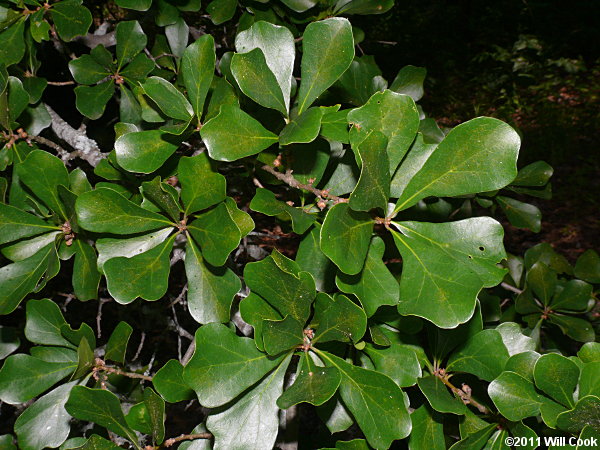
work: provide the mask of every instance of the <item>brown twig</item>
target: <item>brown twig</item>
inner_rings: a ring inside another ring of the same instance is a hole
[[[162,447],[168,448],[177,443],[185,440],[206,439],[212,439],[213,435],[210,433],[193,433],[191,434],[181,435],[177,437],[168,439],[163,442]]]
[[[96,358],[94,367],[92,372],[102,372],[125,376],[129,378],[139,379],[147,381],[152,381],[152,378],[153,377],[133,372],[124,371],[116,367],[106,366],[105,362],[101,358]]]
[[[521,294],[523,292],[522,290],[511,285],[505,282],[503,282],[499,285],[506,290],[510,291],[517,294]]]
[[[332,195],[326,190],[320,190],[309,184],[305,184],[301,183],[293,177],[292,172],[289,170],[284,173],[277,171],[275,168],[268,165],[263,165],[261,169],[269,173],[293,188],[306,190],[312,193],[322,201],[318,201],[319,207],[323,206],[322,210],[325,207],[324,202],[328,200],[332,201],[336,204],[339,203],[348,202],[348,199]]]
[[[486,414],[490,414],[489,409],[472,398],[471,393],[471,388],[467,385],[463,383],[462,388],[458,388],[452,384],[449,380],[449,375],[446,371],[442,368],[435,371],[434,375],[438,378],[457,396],[462,400],[464,404],[470,404],[478,409],[481,413]]]
[[[57,81],[47,81],[47,84],[53,86],[66,86],[73,85],[76,83],[73,81],[61,81],[63,82]]]

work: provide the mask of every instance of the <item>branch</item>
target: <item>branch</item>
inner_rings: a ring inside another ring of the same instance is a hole
[[[70,154],[85,160],[94,168],[105,156],[101,151],[96,141],[88,137],[84,131],[74,129],[55,112],[49,105],[45,104],[52,121],[52,129],[59,139],[63,140],[76,150]]]
[[[193,434],[181,435],[179,437],[171,438],[166,440],[161,446],[167,448],[177,443],[185,440],[206,439],[212,439],[213,435],[210,433],[197,433]]]
[[[325,206],[325,200],[332,200],[335,204],[339,203],[348,202],[348,199],[339,197],[329,194],[328,190],[320,190],[309,184],[305,184],[301,183],[293,177],[292,172],[289,170],[284,173],[279,172],[274,168],[268,165],[263,165],[261,169],[269,173],[293,188],[306,190],[314,194],[319,200],[318,205],[322,210]]]
[[[96,363],[93,369],[92,369],[94,373],[100,371],[125,376],[130,378],[139,379],[147,381],[152,381],[152,377],[145,375],[137,373],[131,372],[127,372],[115,367],[110,366],[106,366],[103,360],[99,358],[96,358]]]
[[[463,383],[462,390],[453,385],[449,380],[449,376],[444,369],[439,369],[434,372],[434,375],[438,378],[457,396],[462,400],[464,404],[470,404],[477,408],[481,413],[486,414],[490,413],[489,409],[485,406],[479,403],[471,397],[471,388],[467,385]]]
[[[503,282],[499,285],[506,290],[510,291],[517,294],[521,294],[523,291],[505,282]]]

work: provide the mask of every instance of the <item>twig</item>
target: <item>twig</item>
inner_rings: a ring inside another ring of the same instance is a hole
[[[138,359],[141,353],[145,340],[145,332],[142,331],[140,341],[137,349],[132,361],[134,361]]]
[[[177,443],[185,440],[206,439],[212,439],[213,435],[210,433],[195,433],[193,434],[181,435],[177,437],[168,439],[161,445],[167,448]]]
[[[188,363],[192,356],[194,352],[196,347],[195,344],[195,339],[193,339],[187,349],[186,352],[181,360],[181,364],[185,366]]]
[[[72,157],[69,152],[59,145],[52,141],[41,136],[34,136],[28,135],[28,140],[33,141],[51,148],[56,151],[59,156],[63,161],[67,161],[74,158],[74,154]]]
[[[506,290],[510,291],[517,294],[520,294],[524,291],[511,285],[505,282],[503,282],[499,285]]]
[[[91,166],[95,167],[102,159],[106,157],[101,151],[96,141],[88,137],[84,132],[74,129],[65,121],[49,106],[45,104],[47,110],[52,120],[52,129],[59,139],[61,139],[70,145],[75,150],[74,154],[80,158],[87,161]]]
[[[73,81],[61,81],[63,82],[55,81],[47,81],[47,84],[53,86],[66,86],[73,85],[76,83]]]
[[[128,377],[128,378],[141,379],[147,381],[152,381],[152,377],[142,374],[131,372],[124,371],[116,367],[106,366],[104,361],[100,358],[96,358],[94,368],[91,370],[94,372],[100,372],[111,373]]]
[[[471,389],[468,385],[464,384],[462,385],[462,389],[456,387],[448,380],[449,376],[444,369],[439,369],[434,372],[434,375],[438,378],[456,395],[462,400],[464,404],[470,404],[477,408],[481,413],[486,414],[490,413],[489,409],[472,398],[471,393]]]
[[[348,202],[348,199],[342,198],[331,194],[326,190],[321,190],[316,188],[311,185],[301,183],[293,177],[292,172],[288,170],[284,173],[279,172],[274,168],[268,165],[263,165],[261,169],[269,173],[293,188],[306,190],[312,193],[316,196],[324,201],[329,200],[333,201],[335,204],[339,203]]]

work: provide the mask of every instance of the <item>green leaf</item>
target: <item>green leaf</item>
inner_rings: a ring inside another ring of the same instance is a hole
[[[319,356],[325,359],[329,365],[337,367],[343,377],[339,388],[340,394],[345,404],[353,415],[370,445],[376,448],[388,448],[393,440],[406,438],[411,430],[411,423],[401,390],[391,379],[380,373],[355,366],[329,353],[318,352]]]
[[[491,287],[501,283],[505,272],[495,265],[506,257],[502,242],[503,232],[501,225],[491,218],[481,217],[448,223],[431,223],[405,222],[394,224],[402,233],[392,232],[396,244],[404,260],[403,271],[400,286],[400,302],[397,308],[401,314],[417,315],[426,319],[443,328],[452,328],[467,321],[472,315],[475,307],[477,295],[483,287]]]
[[[125,417],[128,426],[135,430],[148,435],[152,435],[152,427],[150,423],[150,418],[148,410],[144,402],[133,405],[128,412]]]
[[[282,394],[285,374],[291,357],[287,357],[272,373],[267,376],[256,386],[243,396],[229,408],[208,416],[206,423],[207,428],[215,437],[214,450],[242,448],[261,450],[270,450],[274,446],[279,427],[279,409],[276,403],[277,398]]]
[[[96,348],[96,343],[95,334],[91,327],[84,322],[83,321],[78,329],[72,328],[69,324],[61,325],[61,334],[70,342],[75,346],[79,347],[82,339],[86,339],[89,344],[91,348]]]
[[[57,31],[61,39],[65,41],[70,41],[77,36],[85,35],[92,23],[92,16],[89,10],[85,7],[81,5],[81,0],[66,0],[54,4],[51,9],[51,15]]]
[[[174,222],[179,222],[180,216],[180,207],[178,201],[178,194],[175,190],[175,193],[172,192],[172,187],[165,183],[161,182],[161,176],[156,176],[153,180],[144,182],[142,184],[141,191],[145,199],[149,200],[152,204],[168,215]]]
[[[583,311],[587,309],[589,300],[592,296],[593,286],[583,281],[574,279],[565,283],[560,292],[555,295],[551,302],[551,306],[553,310],[560,310]]]
[[[340,77],[350,65],[354,57],[354,42],[350,22],[344,18],[330,18],[320,21],[311,23],[306,27],[303,37],[303,55],[301,65],[301,83],[298,96],[298,115],[302,114],[316,99]]]
[[[164,79],[156,76],[146,79],[142,86],[146,95],[152,99],[165,115],[172,118],[187,121],[193,116],[194,112],[190,104],[182,93],[170,83]]]
[[[577,355],[584,363],[595,362],[600,361],[600,343],[592,342],[588,342],[583,345],[578,352]]]
[[[80,239],[76,239],[72,242],[75,249],[75,259],[73,267],[73,271],[72,280],[74,292],[78,299],[84,301],[98,298],[98,288],[101,276],[96,266],[97,257],[96,253],[90,245]]]
[[[200,132],[211,158],[221,161],[232,161],[258,153],[277,142],[278,137],[263,127],[257,120],[234,105],[224,104],[217,116],[205,123]]]
[[[320,134],[324,137],[332,141],[336,141],[344,143],[350,143],[349,139],[347,115],[349,110],[345,110],[337,111],[339,105],[332,107],[336,109],[332,111],[325,111],[321,121],[321,129]]]
[[[51,278],[55,276],[58,271],[59,264],[55,246],[52,244],[41,249],[31,257],[5,266],[0,269],[0,315],[8,314],[14,310],[28,293],[42,289],[46,282]]]
[[[12,405],[26,402],[45,391],[59,381],[71,374],[76,369],[76,364],[69,362],[49,362],[24,354],[18,354],[7,357],[0,371],[0,400]]]
[[[147,38],[138,22],[136,21],[120,21],[116,27],[116,38],[117,44],[116,48],[117,64],[117,70],[119,71],[123,66],[131,60],[146,47],[147,42]]]
[[[315,216],[306,212],[303,208],[298,208],[291,206],[284,202],[277,200],[274,193],[268,189],[258,188],[250,204],[250,209],[264,214],[270,216],[276,216],[283,215],[289,217],[292,223],[292,228],[295,233],[300,234],[304,233],[307,229],[311,227],[315,220]]]
[[[373,226],[373,221],[368,213],[354,211],[345,203],[339,203],[329,210],[321,228],[321,251],[337,265],[342,272],[351,275],[357,274],[362,270],[368,250]]]
[[[241,287],[241,282],[235,273],[227,267],[213,267],[206,263],[199,250],[190,238],[186,245],[185,268],[188,285],[187,299],[189,312],[198,323],[223,322],[229,321],[231,305],[235,296]]]
[[[463,402],[458,398],[452,395],[442,381],[437,376],[429,375],[417,380],[418,385],[421,391],[426,398],[433,409],[442,413],[449,413],[459,415],[466,414],[467,408]]]
[[[264,344],[262,334],[263,326],[266,320],[277,320],[282,318],[282,315],[266,301],[255,293],[250,292],[250,294],[240,302],[239,310],[243,320],[252,326],[254,330],[254,339],[256,347],[260,350],[264,352]]]
[[[514,372],[504,372],[490,384],[488,388],[488,393],[499,412],[510,421],[518,421],[528,417],[537,416],[540,411],[540,407],[544,401],[543,397],[537,393],[532,382]]]
[[[152,431],[152,438],[154,443],[159,445],[164,441],[165,433],[165,401],[150,388],[148,387],[143,390],[144,402],[150,419],[150,423]]]
[[[14,327],[0,326],[0,360],[4,359],[18,349],[21,343],[21,341],[17,333],[17,329]]]
[[[491,435],[497,430],[497,424],[490,424],[484,428],[480,429],[458,442],[454,444],[451,448],[451,450],[470,450],[476,448],[483,449]]]
[[[288,315],[283,320],[264,320],[262,327],[262,334],[265,351],[270,355],[277,355],[283,352],[297,347],[303,344],[303,324],[293,317]]]
[[[77,348],[64,338],[61,332],[61,327],[67,324],[59,307],[56,303],[49,299],[43,299],[41,300],[28,300],[26,307],[26,313],[27,319],[24,332],[28,341],[42,345],[54,345],[72,348]]]
[[[205,101],[207,95],[213,79],[216,59],[214,38],[209,34],[205,34],[198,39],[185,50],[181,60],[181,71],[186,89],[194,111],[199,120],[201,119]]]
[[[144,209],[124,197],[112,189],[99,188],[80,195],[76,203],[77,218],[80,226],[87,230],[97,232],[107,232],[115,234],[131,234],[143,232],[174,225],[161,215]]]
[[[28,105],[30,101],[30,97],[27,91],[23,88],[23,84],[18,78],[10,76],[9,79],[9,96],[8,100],[9,118],[12,121],[16,121]]]
[[[328,292],[332,290],[336,269],[329,259],[322,253],[320,246],[320,226],[315,226],[302,240],[299,245],[296,257],[296,261],[301,269],[310,273],[313,277],[317,290]],[[364,303],[363,307],[368,310]]]
[[[336,14],[381,14],[387,12],[394,4],[394,0],[338,0],[335,9]]]
[[[125,321],[120,321],[112,332],[106,345],[106,349],[104,359],[113,361],[124,365],[127,347],[130,337],[134,329]]]
[[[17,435],[20,448],[27,449],[55,448],[61,445],[68,437],[70,430],[70,423],[71,417],[66,411],[64,407],[72,388],[77,382],[72,382],[60,386],[41,397],[24,411],[20,414],[15,423],[14,428]]]
[[[387,139],[383,134],[377,131],[372,131],[360,143],[355,149],[355,151],[361,164],[361,172],[358,183],[350,196],[349,203],[350,208],[357,211],[369,211],[374,208],[378,208],[385,213],[387,210],[387,203],[389,198],[390,190],[389,159],[386,151]]]
[[[146,131],[132,132],[123,135],[116,140],[115,147],[118,165],[128,171],[148,174],[153,172],[160,168],[171,155],[176,151],[179,146],[179,140],[175,137],[164,133],[159,130],[150,130]]]
[[[364,106],[351,110],[346,118],[352,127],[350,131],[350,141],[354,150],[360,148],[360,144],[373,132],[383,133],[387,139],[387,154],[389,162],[389,175],[393,174],[401,160],[407,152],[417,133],[419,126],[419,114],[413,100],[409,97],[388,90],[375,93]]]
[[[226,198],[226,181],[225,177],[212,168],[208,155],[205,152],[193,157],[184,157],[180,159],[178,169],[178,177],[182,187],[181,192],[181,197],[184,205],[186,215],[205,209],[222,201]]]
[[[58,186],[62,184],[66,189],[69,185],[69,179],[67,170],[61,160],[45,151],[39,150],[34,150],[29,154],[24,162],[19,164],[16,168],[20,180],[41,200],[53,211],[61,215],[65,221],[68,217],[62,201],[60,199],[58,193]]]
[[[489,329],[491,330],[483,330],[471,337],[466,343],[453,353],[448,362],[446,368],[447,370],[464,372],[473,374],[486,381],[491,381],[495,378],[500,375],[506,363],[509,358],[509,354],[503,342],[502,337],[498,331]]]
[[[545,264],[541,262],[536,262],[530,269],[527,274],[527,284],[539,300],[543,302],[544,305],[548,305],[555,292],[557,283],[557,277],[555,272]]]
[[[423,84],[427,72],[425,68],[421,67],[416,67],[411,65],[407,65],[400,70],[389,89],[400,94],[404,94],[410,96],[415,102],[421,99],[424,93]]]
[[[598,377],[598,373],[600,373],[600,360],[595,362],[591,362],[584,364],[583,368],[581,369],[581,373],[579,381],[579,391],[578,393],[580,397],[584,397],[588,395],[594,395],[600,398],[600,377]]]
[[[126,438],[134,444],[135,448],[139,449],[136,434],[126,423],[119,400],[114,394],[107,390],[101,389],[91,389],[84,386],[74,386],[66,403],[65,408],[70,415],[81,420],[93,422],[109,430],[118,435]]]
[[[574,271],[575,276],[588,282],[596,284],[600,283],[600,257],[597,252],[591,249],[587,249],[577,260]]]
[[[543,161],[537,161],[520,169],[516,178],[511,184],[514,186],[536,186],[540,187],[546,185],[553,173],[553,169],[550,165]]]
[[[316,294],[314,281],[309,273],[300,271],[296,263],[286,258],[275,250],[271,255],[261,261],[247,264],[244,269],[244,279],[251,291],[261,296],[274,308],[280,313],[282,318],[289,315],[301,322],[305,322],[310,314],[310,306]],[[289,271],[287,264],[294,266],[295,270]]]
[[[234,15],[237,8],[237,0],[212,0],[206,9],[209,14],[212,21],[214,25],[219,25],[231,19]]]
[[[170,360],[158,370],[152,379],[153,384],[157,392],[167,401],[171,403],[175,403],[180,401],[192,399],[194,396],[194,392],[183,379],[183,373],[184,369],[179,361],[173,359]]]
[[[321,405],[330,399],[336,393],[341,381],[341,376],[339,370],[335,367],[324,367],[316,366],[309,354],[305,352],[300,361],[300,367],[294,382],[277,400],[277,405],[282,409],[286,409],[299,403],[305,402],[317,406]]]
[[[95,434],[93,434],[84,444],[80,446],[73,449],[74,450],[117,450],[121,447],[119,447],[111,441],[108,440]],[[128,1],[126,0],[119,0],[122,1]]]
[[[349,68],[343,74],[333,86],[331,90],[338,94],[343,102],[359,106],[363,105],[368,102],[369,98],[380,89],[386,87],[388,83],[378,84],[383,80],[381,71],[377,65],[374,56],[370,55],[365,55],[361,57],[355,57]]]
[[[254,221],[250,215],[244,211],[240,210],[237,205],[236,201],[230,197],[226,197],[225,202],[224,202],[227,208],[232,219],[236,224],[240,232],[241,238],[246,237],[255,227]]]
[[[400,387],[407,387],[415,385],[418,379],[422,374],[418,358],[414,350],[405,345],[393,344],[386,348],[381,348],[375,345],[367,344],[364,351],[370,358],[375,366],[376,370],[388,376]]]
[[[155,67],[155,63],[144,54],[142,52],[133,58],[133,59],[119,74],[132,84],[136,85],[139,83],[143,83],[148,75]],[[123,94],[121,98],[121,104],[123,101]],[[133,97],[132,93],[127,96]],[[120,88],[124,88],[123,84]],[[126,89],[122,89],[123,92]]]
[[[540,357],[536,363],[533,371],[536,386],[555,400],[570,408],[574,407],[573,394],[578,383],[580,372],[579,367],[572,361],[567,358],[555,353],[549,353]]]
[[[516,176],[516,161],[520,144],[520,137],[510,126],[494,118],[481,117],[466,122],[454,128],[438,146],[405,188],[398,200],[395,212],[408,208],[427,196],[448,197],[490,191],[501,188],[509,184]]]
[[[281,0],[285,5],[294,11],[299,12],[304,12],[313,7],[318,3],[314,0]]]
[[[231,62],[231,72],[242,92],[257,103],[265,107],[277,110],[287,117],[287,106],[284,99],[282,91],[275,76],[268,67],[264,54],[260,48],[256,48],[246,53],[237,53],[233,55]]]
[[[382,260],[385,250],[385,245],[383,241],[380,237],[376,236],[372,238],[363,269],[359,274],[349,276],[339,271],[336,277],[336,284],[342,292],[350,293],[356,295],[365,310],[368,317],[373,316],[379,307],[383,305],[397,305],[400,298],[399,289],[399,285]]]
[[[542,215],[539,209],[535,206],[531,204],[522,202],[508,197],[501,196],[497,196],[496,199],[498,203],[506,215],[512,225],[519,228],[527,228],[536,233],[541,230],[541,219]]]
[[[115,87],[113,83],[108,81],[94,86],[79,86],[75,88],[76,100],[76,105],[77,109],[80,113],[93,120],[99,119],[103,114],[107,103],[112,97],[114,93]]]
[[[226,261],[229,255],[239,244],[241,237],[240,231],[230,214],[228,209],[224,203],[220,204],[208,211],[197,216],[198,217],[187,226],[188,232],[199,245],[203,255],[207,262],[214,266],[222,266]]]
[[[294,65],[295,53],[294,37],[288,28],[283,26],[279,26],[269,22],[260,20],[256,22],[249,28],[239,33],[235,39],[235,46],[238,53],[246,53],[258,48],[263,52],[267,66],[274,75],[282,93],[286,112],[289,105],[292,81],[292,73]]]
[[[58,229],[58,227],[50,225],[32,214],[27,213],[17,208],[1,203],[0,204],[0,244],[16,241],[23,238],[38,235],[49,231]]]
[[[281,145],[287,145],[295,143],[309,143],[313,141],[318,137],[321,126],[321,121],[323,114],[323,110],[320,108],[308,108],[305,112],[291,120],[287,124],[281,132],[279,136],[279,141]]]
[[[94,365],[94,353],[88,341],[85,337],[82,337],[79,343],[77,352],[78,358],[78,364],[77,368],[71,377],[71,380],[79,379],[90,372],[90,370]]]
[[[524,259],[525,266],[528,270],[537,262],[542,262],[558,273],[565,273],[570,275],[573,273],[573,269],[565,257],[555,252],[551,245],[545,242],[543,242],[530,248],[525,252]]]
[[[324,293],[318,293],[316,297],[314,308],[314,316],[311,322],[311,326],[316,328],[315,336],[312,343],[336,340],[346,342],[351,341],[355,343],[360,341],[366,331],[366,324],[367,320],[366,315],[363,310],[344,295],[339,294],[334,297]]]
[[[531,337],[524,335],[519,325],[513,322],[504,322],[497,326],[496,329],[502,336],[503,341],[510,355],[512,356],[516,354],[528,351],[534,351],[536,348],[536,343]]]
[[[443,428],[443,416],[429,408],[427,405],[422,405],[411,414],[412,429],[409,441],[409,448],[412,450],[446,450],[444,443],[445,439]]]
[[[185,368],[183,375],[184,380],[196,393],[202,405],[211,408],[223,405],[236,397],[259,380],[269,371],[279,364],[285,355],[278,357],[270,357],[257,349],[252,339],[237,337],[233,331],[221,324],[214,323],[201,326],[196,333],[196,351]],[[240,406],[240,401],[235,404]]]
[[[239,100],[235,90],[225,78],[215,77],[212,82],[210,99],[207,107],[206,108],[205,121],[209,120],[218,115],[222,106],[227,105],[235,106],[239,108]]]
[[[112,297],[120,304],[127,304],[139,297],[152,302],[163,297],[167,291],[170,268],[170,254],[176,235],[174,235],[150,250],[130,258],[120,257],[110,259],[104,263],[103,269],[107,279],[107,288]]]
[[[578,432],[587,426],[588,426],[596,430],[600,430],[600,398],[596,396],[586,396],[579,399],[575,406],[571,411],[567,411],[560,414],[557,419],[557,426],[562,430],[572,433]]]
[[[25,41],[24,36],[25,18],[22,18],[5,30],[0,35],[0,62],[6,66],[9,66],[20,62],[25,53]]]

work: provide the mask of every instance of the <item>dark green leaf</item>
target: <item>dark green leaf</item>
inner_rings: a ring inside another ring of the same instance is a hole
[[[135,432],[127,425],[118,399],[114,394],[107,390],[101,389],[91,389],[84,386],[75,386],[71,391],[69,398],[65,406],[65,408],[69,414],[78,419],[93,422],[120,436],[127,438],[139,449]]]
[[[388,376],[400,387],[407,387],[415,385],[418,379],[422,374],[420,365],[416,354],[409,346],[396,344],[391,344],[386,348],[382,348],[367,344],[364,351],[374,363],[376,370]]]
[[[75,259],[73,269],[73,274],[72,278],[74,292],[78,299],[85,301],[98,298],[98,288],[101,276],[96,266],[97,257],[96,253],[90,245],[80,239],[75,239],[72,244],[75,249]]]
[[[25,52],[25,41],[24,37],[25,17],[24,19],[19,20],[14,24],[0,34],[0,63],[1,63],[7,66],[20,62]]]
[[[595,362],[590,362],[585,364],[582,369],[579,381],[579,397],[583,398],[588,395],[594,395],[600,398],[600,377],[597,375],[600,374],[600,360]]]
[[[154,443],[159,445],[164,441],[165,433],[165,401],[150,388],[148,387],[144,389],[144,403],[148,412],[152,433],[152,438]]]
[[[77,109],[80,113],[93,120],[100,118],[104,112],[107,103],[112,97],[114,93],[115,87],[113,83],[109,81],[93,86],[79,86],[75,88],[76,100],[76,105]]]
[[[509,420],[514,421],[518,421],[525,418],[538,415],[544,399],[541,395],[537,393],[532,382],[514,372],[504,372],[490,384],[488,388],[488,393],[500,413]]]
[[[536,233],[541,230],[541,219],[542,215],[539,209],[535,206],[531,204],[522,202],[508,197],[501,196],[497,196],[496,199],[512,225],[519,228],[527,228]]]
[[[170,254],[176,234],[150,250],[130,258],[120,257],[110,259],[104,263],[103,269],[107,279],[107,288],[112,297],[118,302],[122,304],[130,303],[138,297],[151,301],[157,300],[164,296],[168,287],[168,278],[170,270]]]
[[[588,426],[596,430],[600,430],[600,398],[596,396],[586,396],[579,399],[573,410],[564,412],[559,415],[557,419],[557,424],[560,429],[572,433],[577,432]]]
[[[334,265],[322,252],[320,246],[320,226],[315,226],[302,240],[299,245],[296,257],[296,261],[301,269],[310,273],[313,277],[317,290],[328,292],[333,288],[334,282],[334,278],[336,270]],[[367,310],[367,308],[363,303],[363,307]]]
[[[550,165],[543,161],[537,161],[520,169],[516,178],[511,184],[515,186],[544,186],[550,179],[553,173],[553,169]]]
[[[180,207],[177,200],[169,190],[170,186],[161,182],[161,177],[157,176],[152,181],[142,182],[142,193],[145,198],[149,200],[163,212],[167,214],[174,222],[178,222],[180,218]]]
[[[338,340],[344,342],[351,341],[355,343],[361,339],[366,331],[366,315],[362,309],[345,296],[340,294],[332,297],[324,293],[318,293],[316,297],[314,309],[315,311],[311,324],[316,330],[313,342],[325,342],[333,340]]]
[[[183,94],[170,83],[162,78],[154,76],[147,79],[142,86],[145,92],[156,104],[164,114],[172,118],[187,121],[193,116],[194,110]]]
[[[291,120],[287,124],[281,132],[279,136],[280,145],[287,145],[295,143],[309,143],[315,140],[319,134],[323,112],[322,108],[308,108],[305,112]]]
[[[0,360],[4,359],[18,349],[20,345],[21,341],[18,335],[15,327],[0,326]]]
[[[365,55],[361,57],[356,57],[350,66],[333,86],[332,90],[339,94],[343,102],[359,106],[363,105],[368,102],[369,98],[380,89],[378,83],[382,78],[382,74],[372,55]],[[388,84],[385,84],[381,87],[385,88]]]
[[[187,48],[184,53],[181,62],[181,70],[185,87],[195,113],[199,120],[201,119],[205,100],[213,79],[216,59],[214,38],[209,34],[205,34],[198,39]]]
[[[451,328],[467,321],[472,315],[475,307],[477,295],[483,287],[491,287],[501,283],[505,271],[495,265],[507,256],[502,245],[503,230],[500,224],[490,218],[482,217],[468,219],[456,222],[435,224],[431,223],[405,222],[396,224],[401,233],[392,232],[395,242],[403,257],[403,272],[400,284],[400,301],[398,309],[401,314],[408,314],[423,317],[440,327]],[[430,287],[424,290],[424,286]]]
[[[150,130],[146,131],[132,132],[123,135],[116,140],[115,147],[118,165],[125,169],[132,172],[146,173],[152,173],[161,167],[165,162],[179,147],[180,141],[173,137],[158,130]]]
[[[293,229],[295,233],[302,234],[313,224],[316,219],[314,215],[308,213],[302,208],[297,208],[276,199],[275,194],[270,190],[262,188],[258,188],[250,204],[250,209],[271,216],[285,215],[291,219]]]
[[[125,321],[120,321],[112,332],[106,345],[106,349],[104,359],[114,361],[124,365],[127,347],[130,337],[134,329]]]
[[[587,309],[589,301],[592,296],[593,286],[581,280],[570,280],[565,283],[560,292],[555,295],[551,302],[551,306],[553,310],[561,310],[582,311]]]
[[[225,177],[212,168],[210,160],[205,152],[193,157],[184,157],[180,159],[178,170],[178,176],[182,187],[181,196],[184,205],[186,215],[205,209],[222,201],[226,198],[226,182]]]
[[[11,242],[27,237],[38,235],[53,230],[57,230],[58,228],[47,223],[35,216],[19,209],[5,204],[0,203],[0,244]]]
[[[345,203],[339,203],[329,210],[321,229],[321,251],[329,258],[345,273],[351,275],[357,274],[362,270],[369,246],[373,225],[373,221],[368,213],[354,211]]]
[[[390,87],[392,91],[410,96],[415,102],[421,99],[424,93],[423,84],[427,72],[425,68],[421,67],[416,67],[411,65],[407,65],[400,70]]]
[[[159,369],[153,377],[152,382],[157,392],[167,401],[171,403],[175,403],[180,401],[192,399],[194,395],[194,391],[186,384],[183,378],[183,373],[184,369],[180,362],[172,359],[167,362],[164,366]]]
[[[81,36],[86,34],[92,22],[92,16],[89,10],[85,7],[81,5],[81,0],[66,0],[54,4],[50,11],[59,36],[65,41],[70,41],[77,36]]]
[[[210,15],[212,21],[214,25],[219,25],[229,20],[234,16],[237,6],[237,0],[212,0],[210,4],[207,7],[207,11]]]
[[[225,322],[229,321],[232,301],[241,287],[241,282],[235,273],[227,267],[214,267],[205,262],[199,250],[190,238],[186,245],[185,268],[188,285],[187,299],[189,312],[198,323]]]
[[[409,441],[409,448],[412,450],[446,450],[444,443],[445,439],[443,428],[443,417],[438,413],[429,408],[427,405],[422,405],[411,414],[411,420],[413,425]]]
[[[298,114],[302,114],[313,102],[343,74],[350,65],[354,57],[354,42],[350,22],[344,18],[331,18],[311,23],[306,27],[303,37],[303,55],[301,65],[301,75],[302,79],[298,96]]]
[[[221,108],[220,113],[204,125],[200,132],[211,158],[222,161],[232,161],[255,154],[269,147],[277,141],[278,137],[263,127],[257,120],[234,105],[225,104]]]
[[[24,354],[18,354],[7,357],[0,371],[0,399],[9,404],[14,404],[23,403],[35,397],[45,391],[59,381],[72,373],[78,364],[70,362],[49,362]]]
[[[563,405],[571,408],[574,406],[573,395],[579,379],[580,371],[578,366],[573,362],[567,358],[555,353],[550,353],[540,357],[537,361],[534,368],[534,377],[536,386],[555,400]]]
[[[25,329],[25,336],[30,342],[45,345],[55,345],[74,348],[76,347],[64,338],[61,333],[61,328],[66,322],[58,305],[49,299],[43,299],[41,300],[28,300],[26,308],[27,319]]]
[[[467,408],[463,402],[458,398],[453,396],[441,380],[437,376],[431,375],[417,379],[419,388],[426,398],[433,409],[439,412],[460,415],[465,414]]]
[[[100,188],[80,195],[76,203],[77,216],[79,225],[86,230],[97,232],[107,232],[117,234],[133,234],[174,225],[161,215],[148,211],[131,202],[114,190],[105,188]]]
[[[116,38],[117,44],[116,48],[117,64],[117,70],[119,70],[145,48],[147,43],[147,38],[138,22],[136,21],[122,21],[117,24],[116,29]]]
[[[264,344],[264,348],[267,353],[271,355],[277,355],[285,351],[298,347],[303,344],[303,324],[291,316],[287,316],[281,320],[264,320],[262,327],[262,335]]]
[[[279,364],[285,355],[275,358],[271,357],[257,350],[253,340],[236,336],[233,331],[221,324],[214,323],[201,326],[196,333],[196,351],[185,368],[183,376],[184,380],[196,393],[201,404],[211,408],[223,405],[236,397],[259,380],[269,371]],[[273,401],[278,397],[280,392]]]
[[[596,284],[600,283],[600,257],[596,251],[589,249],[584,252],[578,259],[575,266],[575,276],[583,280]]]
[[[500,333],[495,330],[483,330],[470,338],[465,344],[452,354],[446,366],[446,370],[460,371],[473,374],[486,381],[490,381],[499,376],[509,358],[509,354],[504,344]]]

